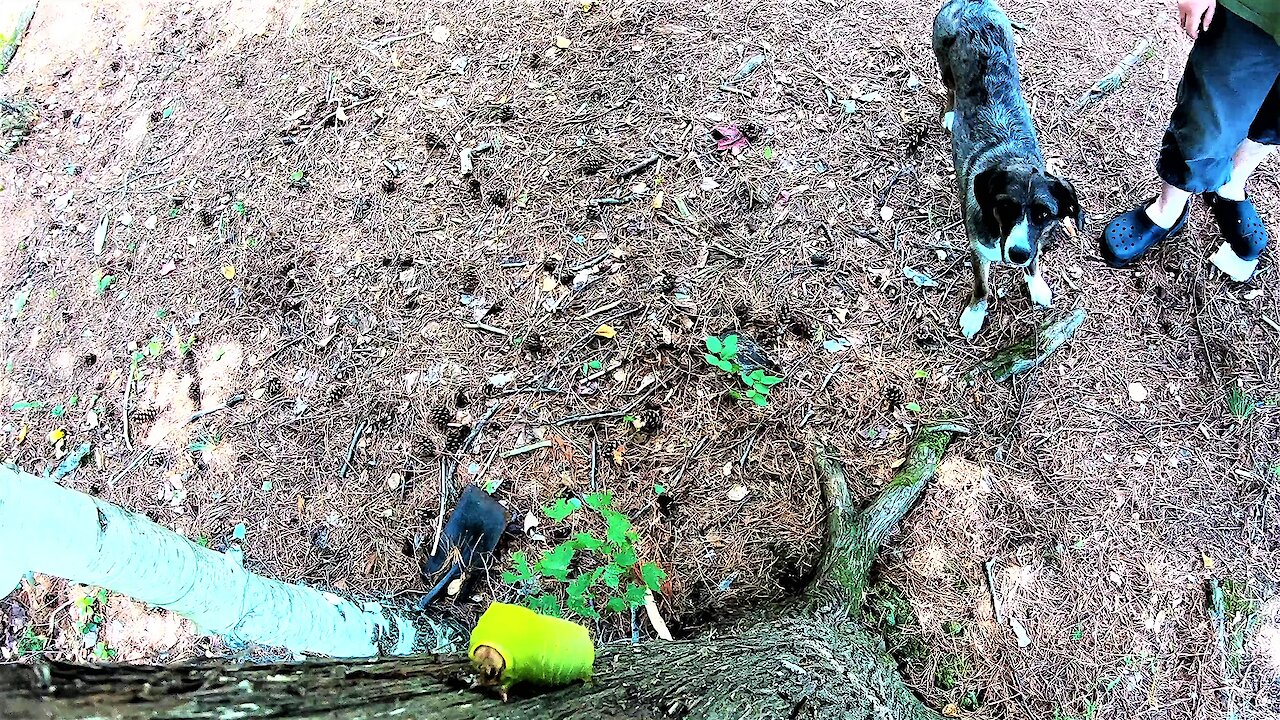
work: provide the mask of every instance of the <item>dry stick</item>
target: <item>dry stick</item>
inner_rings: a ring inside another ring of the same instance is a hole
[[[657,154],[653,154],[644,160],[636,164],[621,170],[614,175],[619,180],[623,180],[631,177],[654,165],[661,159],[661,155]]]
[[[560,426],[582,422],[623,416],[629,413],[642,402],[661,384],[655,381],[629,404],[625,407],[619,410],[601,412],[572,416],[555,421],[556,426]]]
[[[231,396],[225,403],[218,406],[207,409],[194,412],[182,425],[188,425],[204,417],[233,407],[245,401],[246,396],[242,393]]]
[[[1202,277],[1203,268],[1197,270],[1195,297],[1196,301],[1196,308],[1193,316],[1195,321],[1206,363],[1211,372],[1217,389],[1221,390],[1222,382],[1208,347],[1206,338],[1201,320],[1201,313],[1205,311],[1208,305],[1204,296]]]
[[[994,567],[998,558],[992,558],[985,563],[985,570],[993,605],[993,609],[997,622],[1000,626],[1004,626],[1006,623],[998,590],[995,582],[994,571]]]
[[[137,361],[136,357],[132,361],[126,379],[126,383],[124,392],[122,426],[123,424],[123,435],[127,449],[133,449],[129,420],[129,416],[130,412],[129,407],[134,375],[137,367]]]
[[[542,440],[540,441],[512,449],[501,453],[501,458],[508,458],[550,447],[554,444],[549,440]]]
[[[265,358],[262,362],[262,364],[266,364],[276,357],[285,350],[295,345],[310,336],[304,333],[286,341],[279,347]]]
[[[497,335],[506,337],[510,334],[507,330],[494,326],[482,323],[465,323],[461,326],[467,329],[472,329]]]
[[[750,91],[725,84],[718,85],[719,90],[748,98],[754,98],[754,94]]]
[[[590,486],[593,493],[597,491],[597,476],[598,438],[593,430],[591,441]]]
[[[359,440],[366,428],[366,422],[362,421],[356,425],[342,465],[339,471],[339,478],[346,478]]]

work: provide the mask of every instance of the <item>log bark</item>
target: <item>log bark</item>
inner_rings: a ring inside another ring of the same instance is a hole
[[[864,510],[852,506],[838,463],[820,451],[815,464],[824,471],[823,488],[831,504],[829,527],[834,532],[812,586],[800,597],[763,610],[725,630],[682,641],[607,645],[599,650],[592,681],[558,689],[515,687],[507,703],[471,687],[474,675],[465,656],[447,655],[243,666],[207,662],[167,667],[116,666],[86,667],[54,663],[0,667],[0,717],[15,719],[140,718],[329,718],[345,720],[392,717],[453,719],[634,718],[798,718],[860,720],[938,720],[906,687],[880,641],[862,629],[859,618],[866,575],[877,548],[893,526],[917,500],[960,427],[940,426],[923,431],[893,483]]]

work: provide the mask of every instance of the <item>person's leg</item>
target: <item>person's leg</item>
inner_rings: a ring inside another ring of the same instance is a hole
[[[1212,264],[1233,280],[1244,283],[1252,277],[1269,239],[1268,232],[1253,203],[1247,196],[1246,184],[1249,178],[1280,141],[1280,80],[1278,80],[1252,123],[1248,136],[1237,149],[1233,159],[1233,166],[1230,179],[1215,192],[1206,194],[1206,200],[1223,236],[1224,241],[1209,259]]]
[[[1249,133],[1250,126],[1280,74],[1280,47],[1270,35],[1219,5],[1210,27],[1201,33],[1191,51],[1177,94],[1177,103],[1164,136],[1157,171],[1164,184],[1158,198],[1114,219],[1103,233],[1101,252],[1112,266],[1125,266],[1184,225],[1189,196],[1218,189],[1231,180],[1234,154]]]
[[[1246,183],[1256,169],[1272,152],[1275,146],[1262,144],[1246,138],[1238,147],[1233,157],[1231,174],[1227,182],[1217,189],[1216,193],[1223,198],[1234,201],[1243,201],[1246,197]]]

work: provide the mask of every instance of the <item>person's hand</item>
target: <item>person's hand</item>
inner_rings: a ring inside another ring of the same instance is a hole
[[[1217,3],[1216,0],[1178,0],[1180,24],[1190,38],[1196,39],[1201,29],[1208,29],[1213,19]]]

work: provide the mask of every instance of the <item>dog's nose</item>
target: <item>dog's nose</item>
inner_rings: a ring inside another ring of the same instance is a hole
[[[1010,247],[1007,252],[1009,261],[1016,264],[1024,264],[1030,260],[1031,254],[1029,250],[1021,247]]]

